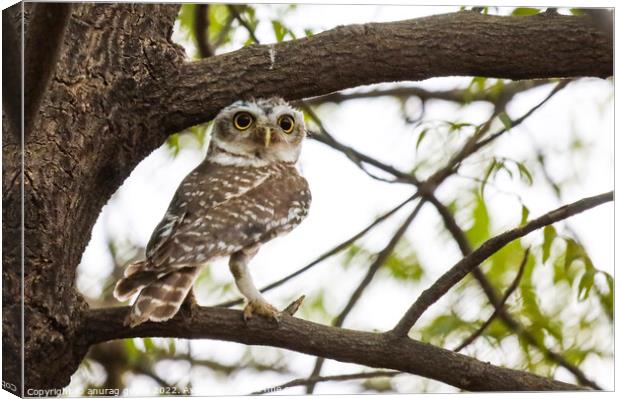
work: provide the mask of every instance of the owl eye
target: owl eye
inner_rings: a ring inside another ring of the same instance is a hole
[[[247,112],[239,112],[234,116],[233,121],[235,128],[241,131],[248,129],[252,124],[254,120],[253,116]]]
[[[289,134],[293,131],[294,127],[294,119],[289,115],[283,115],[278,118],[278,124],[281,129],[286,133]]]

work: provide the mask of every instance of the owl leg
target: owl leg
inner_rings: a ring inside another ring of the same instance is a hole
[[[254,314],[265,316],[279,322],[280,312],[276,308],[269,304],[255,286],[249,273],[248,267],[248,263],[258,251],[258,246],[250,248],[244,249],[231,255],[229,265],[231,271],[235,279],[235,282],[240,292],[246,298],[247,303],[243,311],[243,316],[245,321],[249,320]]]

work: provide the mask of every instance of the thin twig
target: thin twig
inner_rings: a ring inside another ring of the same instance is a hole
[[[351,296],[348,302],[338,316],[333,320],[332,325],[336,327],[341,327],[345,319],[361,297],[363,292],[371,282],[379,269],[393,252],[396,246],[403,236],[423,206],[425,201],[421,200],[412,212],[399,228],[385,247],[378,253],[376,258],[370,266],[365,276]],[[322,366],[324,362],[324,358],[320,357],[316,360],[310,379],[319,376]],[[309,383],[306,389],[306,393],[311,394],[315,387],[316,383]]]
[[[490,119],[481,126],[478,130],[466,143],[456,155],[451,158],[447,165],[440,169],[427,179],[428,184],[437,185],[444,181],[448,177],[455,173],[463,160],[498,138],[504,134],[509,130],[521,124],[530,116],[573,80],[567,79],[559,82],[554,88],[543,100],[530,109],[520,117],[511,121],[510,128],[505,127],[485,139],[480,139],[489,128],[494,117],[499,114],[500,109],[496,109]]]
[[[517,288],[523,275],[529,256],[530,249],[528,247],[525,252],[517,273],[513,281],[506,290],[504,295],[499,302],[499,307],[504,307],[508,299]],[[455,352],[459,352],[478,338],[495,319],[498,316],[499,312],[496,308],[491,316],[473,333],[454,349]]]
[[[383,250],[380,251],[374,261],[368,269],[367,273],[364,278],[351,296],[347,304],[341,312],[335,319],[333,323],[334,326],[338,327],[342,326],[345,319],[348,315],[361,296],[363,292],[371,282],[375,274],[393,252],[396,246],[400,241],[409,227],[424,205],[425,201],[421,200],[408,217],[399,228]]]
[[[552,83],[551,80],[539,79],[541,80],[529,80],[512,82],[504,86],[499,97],[495,92],[488,90],[473,92],[467,89],[457,89],[432,91],[419,87],[398,87],[386,89],[379,89],[359,91],[348,93],[336,92],[321,96],[311,98],[304,101],[307,105],[319,105],[327,103],[340,103],[346,101],[358,99],[370,99],[388,96],[401,98],[416,97],[423,101],[432,100],[439,100],[463,103],[468,103],[478,101],[492,102],[495,103],[499,100],[506,102],[521,92]]]
[[[543,100],[533,107],[527,112],[517,119],[513,121],[511,121],[510,128],[505,128],[492,135],[485,139],[478,142],[474,147],[474,152],[488,144],[507,132],[511,128],[520,124],[532,114],[546,103],[556,94],[568,85],[573,79],[566,79],[559,82],[553,89]]]
[[[324,376],[319,376],[308,378],[303,378],[295,379],[283,384],[258,391],[252,392],[251,395],[259,395],[277,392],[290,387],[301,386],[307,386],[312,383],[332,381],[345,381],[357,379],[367,379],[381,377],[392,377],[403,373],[396,371],[376,371],[372,372],[363,372],[359,373]]]
[[[339,151],[345,155],[362,170],[373,178],[384,181],[391,182],[405,182],[416,185],[420,183],[413,175],[402,172],[392,166],[388,165],[358,151],[337,141],[327,130],[317,114],[309,107],[302,102],[297,103],[317,125],[322,135],[312,135],[310,137]],[[366,169],[364,164],[368,164],[394,176],[396,179],[391,181],[373,175]]]
[[[346,240],[324,253],[314,260],[305,266],[281,279],[269,284],[259,290],[263,293],[273,289],[302,274],[326,259],[340,252],[348,247],[378,225],[398,211],[408,203],[418,197],[417,193],[402,202],[392,209],[379,217],[363,229]],[[243,299],[238,299],[216,305],[216,307],[231,307],[243,303]]]
[[[256,35],[254,30],[249,24],[240,14],[237,10],[236,6],[234,5],[228,5],[228,7],[231,13],[234,17],[246,30],[252,39],[256,44],[260,44],[260,42]]]
[[[228,14],[221,30],[217,33],[216,37],[212,41],[212,48],[215,49],[219,48],[227,40],[227,36],[232,28],[232,24],[235,19],[232,14]]]
[[[547,183],[551,188],[557,200],[561,203],[563,199],[562,194],[562,190],[560,186],[551,175],[547,167],[546,163],[545,156],[541,150],[537,148],[536,152],[537,154],[536,158],[539,164],[544,178]],[[565,227],[566,231],[574,238],[579,242],[581,242],[579,236],[575,230],[567,223]]]
[[[488,240],[468,256],[462,259],[445,273],[429,288],[423,292],[391,331],[395,336],[406,336],[410,329],[424,312],[476,267],[510,242],[524,236],[533,231],[609,201],[613,201],[613,190],[600,195],[583,199],[556,209],[533,220],[524,225],[505,232]]]

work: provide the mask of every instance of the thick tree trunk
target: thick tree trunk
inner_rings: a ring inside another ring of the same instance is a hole
[[[586,76],[609,76],[612,72],[611,40],[583,18],[552,16],[506,18],[464,13],[386,24],[372,24],[338,28],[313,37],[270,46],[254,46],[199,62],[183,63],[183,51],[169,39],[179,6],[132,4],[81,4],[73,5],[64,31],[60,30],[62,43],[46,89],[37,98],[36,118],[24,117],[34,122],[24,145],[24,204],[25,381],[26,390],[66,387],[92,341],[86,336],[94,322],[75,286],[75,272],[100,210],[140,160],[160,145],[169,133],[210,119],[221,107],[240,97],[282,95],[289,99],[320,95],[348,87],[383,81],[425,79],[434,76],[475,74],[511,78]],[[16,120],[4,98],[3,103],[3,333],[5,380],[20,386],[21,260],[21,146],[19,130],[10,126]]]
[[[149,135],[142,127],[141,116],[124,114],[122,121],[115,117],[119,109],[132,101],[128,90],[157,79],[160,73],[177,67],[183,60],[183,51],[170,41],[171,28],[178,12],[178,6],[75,4],[64,35],[64,45],[47,91],[42,98],[36,122],[24,145],[25,301],[25,394],[29,388],[63,388],[89,348],[79,327],[87,306],[75,288],[75,271],[90,236],[91,229],[103,205],[140,160],[158,144],[141,139]],[[19,199],[20,152],[18,142],[6,131],[4,137],[4,218],[5,228],[3,285],[4,331],[11,335],[3,336],[5,352],[14,356],[4,363],[6,368],[5,380],[18,381],[20,371],[14,355],[19,353],[19,335],[10,333],[19,325],[19,287],[20,261],[18,241],[20,220]]]
[[[21,5],[17,4],[2,11],[3,27],[3,83],[2,146],[2,219],[2,307],[3,383],[2,388],[16,394],[21,394],[22,383],[21,374],[22,311],[21,278],[21,246],[22,242],[21,225],[22,214],[21,209],[22,192],[20,170],[21,166],[21,61],[21,29],[22,13]]]

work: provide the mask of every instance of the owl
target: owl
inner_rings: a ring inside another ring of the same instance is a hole
[[[248,270],[248,264],[263,244],[294,229],[306,217],[311,201],[311,195],[307,181],[298,172],[295,165],[299,157],[306,131],[302,114],[279,97],[236,102],[221,110],[215,119],[206,158],[181,182],[163,218],[154,230],[147,246],[145,259],[129,264],[114,290],[114,296],[122,302],[139,293],[125,321],[126,325],[135,326],[149,320],[159,322],[172,318],[177,312],[187,296],[200,270],[216,258],[229,257],[229,266],[237,287],[246,300],[243,316],[246,321],[254,315],[277,318],[279,311],[266,301],[254,284]]]

